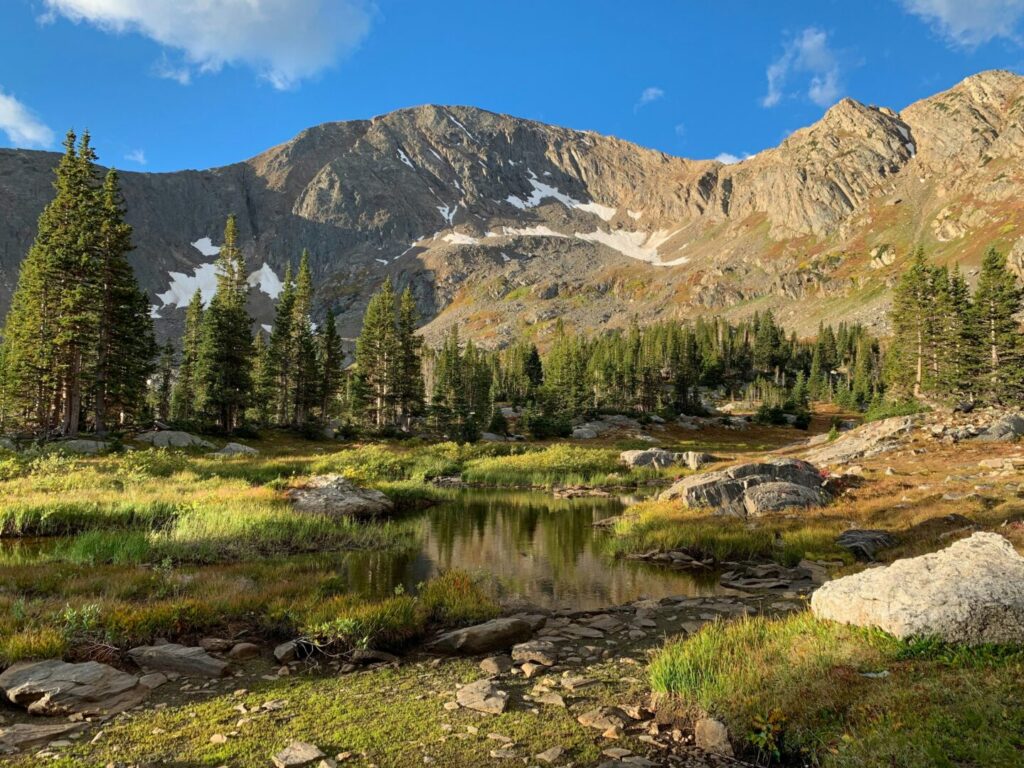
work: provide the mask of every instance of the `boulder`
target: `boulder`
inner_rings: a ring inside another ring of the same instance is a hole
[[[70,440],[65,440],[55,444],[57,449],[65,453],[85,455],[95,455],[107,452],[110,448],[110,444],[104,441],[91,439],[74,439]]]
[[[703,751],[732,756],[733,750],[729,738],[728,728],[721,722],[713,718],[705,717],[697,720],[694,729],[695,746]]]
[[[462,707],[489,714],[502,714],[507,704],[508,696],[507,692],[498,689],[491,680],[485,678],[466,685],[459,689],[456,698],[458,704]]]
[[[577,427],[572,430],[571,438],[577,440],[594,439],[598,437],[598,433],[594,430],[588,427]]]
[[[850,529],[840,534],[836,541],[837,545],[851,552],[860,561],[873,561],[877,552],[883,549],[895,546],[896,540],[890,533],[881,530],[859,529]]]
[[[249,456],[254,456],[259,454],[258,449],[235,442],[229,442],[224,447],[219,450],[209,454],[210,456],[229,457],[242,455]]]
[[[620,453],[619,461],[629,467],[633,468],[642,467],[665,468],[679,463],[683,454],[671,452],[663,449],[656,448],[652,449],[624,451]]]
[[[136,435],[135,440],[146,443],[159,448],[200,448],[211,449],[215,448],[214,444],[204,439],[186,432],[174,430],[152,430]]]
[[[507,442],[507,438],[505,436],[494,433],[488,432],[482,432],[480,435],[480,440],[484,442]]]
[[[257,644],[246,642],[241,642],[234,645],[228,653],[228,657],[233,660],[245,660],[259,657],[261,654],[261,648]]]
[[[692,451],[687,451],[682,453],[681,458],[681,463],[691,470],[696,471],[708,464],[719,460],[719,458],[707,453]]]
[[[511,656],[514,663],[519,664],[532,663],[544,666],[554,666],[558,660],[558,649],[553,642],[542,640],[533,640],[528,642],[518,644],[513,646]]]
[[[821,487],[809,487],[790,482],[781,481],[764,483],[747,488],[743,496],[743,506],[748,516],[755,517],[792,508],[806,508],[822,506],[828,502],[825,492]]]
[[[295,510],[301,512],[360,518],[371,518],[385,515],[393,512],[394,506],[390,499],[380,491],[357,487],[340,475],[313,476],[305,486],[290,491],[289,496]]]
[[[514,618],[499,618],[484,623],[450,631],[440,636],[427,645],[427,649],[435,653],[474,655],[500,651],[527,640],[531,637],[533,631],[530,623],[522,619]]]
[[[46,723],[34,724],[22,723],[0,727],[0,755],[7,751],[16,751],[25,748],[39,746],[53,740],[73,734],[83,729],[86,725],[81,722],[64,722],[62,723]]]
[[[1009,442],[1019,439],[1024,433],[1024,414],[1009,414],[994,422],[983,432],[977,436],[977,440],[985,442]]]
[[[913,558],[899,560],[886,567],[878,567],[828,582],[813,594],[811,604],[815,616],[853,625],[878,627],[902,639],[914,636],[935,637],[946,641],[972,644],[995,643],[1018,644],[1024,642],[1024,560],[1007,540],[995,533],[979,532],[940,551]]]
[[[899,416],[866,424],[839,435],[835,440],[823,444],[804,454],[804,458],[813,464],[826,466],[846,463],[887,452],[899,447],[900,440],[912,431],[916,417],[908,416]]]
[[[633,720],[624,711],[616,707],[600,707],[600,708],[588,711],[577,718],[578,722],[585,727],[592,728],[603,731],[613,728],[624,728]]]
[[[18,448],[14,441],[9,438],[5,437],[0,437],[0,449],[12,452],[17,452]]]
[[[821,506],[829,500],[822,486],[821,474],[813,465],[799,459],[775,459],[767,462],[744,464],[717,471],[687,477],[677,482],[659,496],[663,500],[680,500],[689,508],[709,507],[720,513],[737,515],[760,514],[788,507]],[[761,492],[752,490],[761,485],[769,485]]]
[[[141,685],[138,677],[98,662],[69,663],[59,660],[47,660],[38,662],[16,663],[0,674],[0,689],[9,701],[25,708],[30,714],[47,715],[68,715],[72,714],[97,715],[117,713],[141,703],[150,689]]]
[[[228,663],[210,656],[202,647],[193,647],[170,643],[160,645],[135,647],[128,651],[128,656],[144,671],[173,672],[184,676],[217,678],[227,674]]]

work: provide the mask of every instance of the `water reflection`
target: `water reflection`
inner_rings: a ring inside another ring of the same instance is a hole
[[[450,500],[423,513],[418,519],[421,545],[418,551],[397,554],[354,552],[343,557],[339,574],[354,590],[374,597],[391,593],[398,584],[408,590],[440,571],[457,567],[490,577],[499,596],[506,600],[519,600],[545,607],[592,609],[648,597],[657,598],[669,595],[701,595],[715,593],[714,581],[697,582],[687,574],[635,562],[609,559],[602,551],[600,537],[608,535],[594,529],[593,522],[622,512],[623,499],[596,499],[556,500],[543,493],[516,493],[472,490],[453,493]]]

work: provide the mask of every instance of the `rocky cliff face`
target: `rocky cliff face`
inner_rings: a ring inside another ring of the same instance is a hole
[[[248,161],[206,171],[124,175],[124,189],[138,247],[132,259],[164,333],[174,335],[193,291],[211,292],[216,245],[226,214],[236,213],[252,273],[252,310],[268,323],[284,267],[305,247],[311,252],[320,310],[338,311],[343,333],[355,334],[368,296],[386,274],[413,288],[432,338],[454,323],[486,343],[501,344],[524,331],[542,343],[558,317],[579,328],[626,325],[631,318],[686,317],[701,312],[736,315],[770,307],[791,326],[809,332],[821,320],[854,319],[881,325],[888,292],[909,252],[919,242],[938,260],[974,263],[991,243],[1011,251],[1024,224],[1021,212],[1024,78],[994,70],[897,112],[843,99],[816,124],[795,132],[778,146],[733,165],[676,158],[595,133],[574,131],[465,107],[417,107],[362,121],[320,125]],[[0,310],[5,310],[40,211],[49,197],[54,154],[0,149]]]

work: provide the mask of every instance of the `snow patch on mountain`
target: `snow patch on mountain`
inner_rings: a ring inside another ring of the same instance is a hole
[[[397,153],[400,160],[411,169],[415,171],[415,167],[411,161],[401,148],[397,148]]]
[[[247,282],[250,287],[257,287],[261,291],[272,299],[276,300],[283,290],[284,286],[282,281],[276,274],[269,264],[264,263],[260,268],[249,275]]]
[[[442,205],[436,206],[443,219],[448,223],[449,227],[454,225],[454,217],[458,209],[459,205],[457,202],[454,206]]]
[[[203,237],[191,243],[191,245],[199,251],[204,257],[212,257],[218,255],[221,249],[219,246],[214,246],[210,237]]]
[[[476,244],[480,241],[476,238],[467,234],[456,232],[452,232],[445,235],[442,239],[447,242],[462,245],[471,245]]]
[[[536,207],[545,199],[554,199],[571,209],[579,209],[597,216],[608,222],[615,216],[616,208],[602,205],[596,202],[583,203],[562,192],[556,188],[539,180],[532,170],[528,169],[528,180],[533,189],[529,197],[525,199],[510,194],[505,201],[521,210],[526,210]]]

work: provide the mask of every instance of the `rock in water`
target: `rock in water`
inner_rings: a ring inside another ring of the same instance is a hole
[[[69,663],[59,660],[48,660],[40,662],[20,663],[11,666],[0,675],[0,688],[9,701],[25,708],[30,714],[49,715],[83,714],[96,715],[117,713],[141,703],[149,692],[149,688],[140,685],[138,677],[97,662]]]
[[[829,500],[822,486],[821,474],[813,465],[799,459],[776,459],[768,462],[744,464],[717,471],[685,477],[662,493],[659,498],[663,500],[680,500],[690,508],[709,507],[725,514],[756,515],[789,507],[821,506]],[[758,491],[757,486],[768,485],[766,489]]]
[[[145,671],[173,672],[186,676],[209,677],[220,677],[227,673],[228,664],[211,656],[201,647],[189,647],[171,643],[161,645],[136,647],[128,651],[128,656]]]
[[[300,512],[325,514],[333,516],[349,516],[359,518],[371,518],[388,514],[393,511],[394,505],[386,495],[376,490],[359,488],[340,475],[324,475],[312,478],[306,485],[288,492],[295,510]]]
[[[159,431],[153,430],[136,435],[135,440],[151,444],[153,447],[174,448],[198,448],[213,449],[215,446],[207,440],[183,431],[171,430],[163,430]]]
[[[826,583],[812,595],[811,606],[815,616],[853,625],[878,627],[902,639],[914,636],[934,637],[947,641],[971,644],[1024,642],[1024,560],[1006,539],[994,533],[979,532],[938,552],[897,561],[886,567],[875,568]]]
[[[1009,414],[998,420],[991,425],[975,439],[980,441],[991,442],[1007,442],[1015,440],[1024,435],[1024,415],[1018,414]]]
[[[484,623],[451,631],[440,636],[427,645],[427,649],[435,653],[474,655],[503,650],[528,639],[532,636],[533,631],[530,623],[520,618],[499,618]]]
[[[489,714],[502,714],[507,704],[508,694],[496,688],[489,679],[482,679],[464,686],[457,692],[457,702],[462,707]]]

